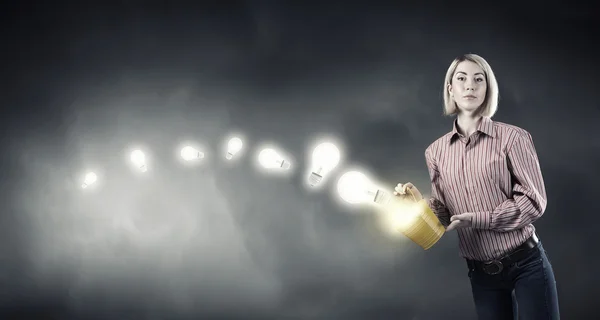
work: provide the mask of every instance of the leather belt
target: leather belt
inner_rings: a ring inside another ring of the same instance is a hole
[[[535,248],[539,241],[539,240],[535,233],[522,244],[506,255],[502,258],[497,260],[485,261],[479,261],[467,259],[467,263],[470,269],[478,269],[489,275],[495,275],[501,273],[505,266],[512,264],[525,258],[531,249]]]

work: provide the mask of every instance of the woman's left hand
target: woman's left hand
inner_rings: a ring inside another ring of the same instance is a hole
[[[472,223],[473,213],[462,213],[464,214],[454,215],[450,218],[451,223],[449,225],[446,229],[446,232],[456,229],[462,228],[471,227]]]

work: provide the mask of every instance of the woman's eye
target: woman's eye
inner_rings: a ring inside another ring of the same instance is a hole
[[[483,80],[483,78],[479,78],[475,81],[482,82]]]

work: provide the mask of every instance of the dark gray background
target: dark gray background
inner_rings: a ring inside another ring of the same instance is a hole
[[[151,7],[138,1],[100,2],[79,3],[10,4],[3,11],[3,87],[0,264],[1,311],[6,318],[74,319],[473,319],[474,312],[465,263],[459,256],[456,234],[449,234],[427,253],[404,238],[387,233],[374,212],[341,205],[335,193],[335,174],[321,192],[308,192],[303,185],[307,153],[314,139],[325,134],[343,141],[344,161],[336,174],[353,165],[365,168],[387,186],[411,180],[427,194],[430,190],[424,157],[425,147],[451,129],[451,118],[443,117],[441,95],[444,73],[454,57],[471,51],[490,61],[500,84],[501,102],[495,120],[521,126],[533,134],[549,196],[547,212],[535,225],[555,267],[563,318],[580,319],[593,312],[599,294],[596,193],[599,169],[598,49],[594,47],[594,28],[598,26],[592,6],[572,1],[563,4],[534,1],[511,1],[492,6],[475,2],[462,9],[453,4],[394,5],[370,1],[364,4],[260,1],[227,2],[181,6],[157,2]],[[256,170],[252,158],[261,142],[275,142],[295,158],[293,175],[285,177],[268,176]],[[215,154],[224,138],[233,131],[244,133],[247,142],[244,156],[235,166],[227,166]],[[186,139],[198,140],[208,148],[206,163],[199,168],[182,167],[175,157],[177,146]],[[153,169],[144,177],[132,173],[125,151],[137,144],[149,149]],[[80,192],[79,180],[87,168],[95,168],[102,176],[96,192]],[[127,233],[119,219],[131,215],[142,235]]]

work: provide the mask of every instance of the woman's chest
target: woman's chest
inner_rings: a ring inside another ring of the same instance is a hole
[[[466,183],[478,186],[504,184],[510,179],[510,173],[508,167],[508,160],[506,155],[501,146],[491,143],[473,143],[467,144],[461,141],[455,141],[441,156],[438,162],[441,177],[444,184],[453,185],[457,183]]]

